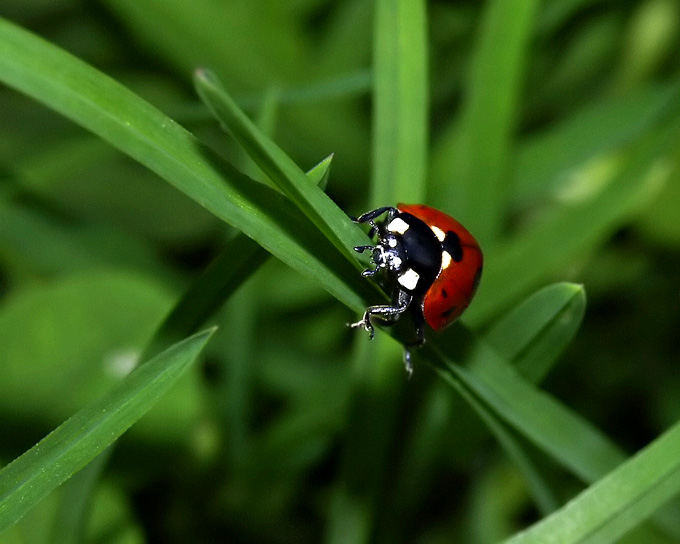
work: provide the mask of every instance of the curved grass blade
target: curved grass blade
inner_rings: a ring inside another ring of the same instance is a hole
[[[485,340],[495,347],[500,355],[519,370],[526,364],[528,369],[548,367],[560,352],[565,342],[571,339],[580,323],[585,303],[583,288],[575,284],[558,283],[540,290],[502,318],[485,334]],[[481,418],[522,474],[533,497],[541,512],[547,514],[557,509],[560,504],[552,490],[548,479],[544,478],[543,463],[537,461],[537,456],[542,454],[510,425],[496,414],[493,406],[464,386],[462,382],[449,381]],[[396,496],[402,496],[414,487],[413,481],[422,478],[428,479],[426,466],[427,458],[415,462],[416,454],[406,455],[408,465],[397,478]],[[438,438],[430,438],[430,449],[437,451],[440,446],[432,444],[433,439],[438,444],[444,444],[446,439],[441,428]],[[433,424],[426,419],[416,426],[420,432]],[[551,342],[555,342],[555,350],[548,349]]]
[[[582,286],[561,283],[544,288],[533,295],[504,317],[488,331],[485,340],[495,347],[500,355],[513,363],[517,369],[526,368],[529,373],[537,366],[541,369],[548,368],[577,329],[581,321],[585,304],[585,298]],[[522,473],[541,511],[547,513],[556,509],[559,503],[533,461],[531,452],[510,425],[499,417],[492,405],[459,382],[450,381],[485,422],[489,429]],[[554,345],[555,350],[548,349]]]
[[[546,375],[565,347],[573,338],[581,324],[585,311],[586,301],[585,292],[582,286],[568,283],[558,283],[546,287],[533,294],[504,316],[487,331],[484,339],[516,367],[520,374],[533,383],[537,383]]]
[[[496,438],[509,458],[514,462],[518,470],[522,474],[529,490],[541,512],[546,514],[556,510],[560,503],[549,484],[543,477],[539,469],[534,462],[525,442],[518,437],[516,432],[478,397],[461,383],[449,381],[452,384],[486,424],[489,430]]]
[[[673,427],[629,460],[583,492],[561,509],[530,528],[508,540],[508,544],[536,544],[548,542],[591,544],[617,541],[631,529],[648,519],[655,511],[680,492],[680,423],[676,423]]]
[[[584,482],[591,483],[604,475],[625,460],[625,454],[604,435],[587,421],[552,397],[523,379],[516,370],[488,344],[478,339],[468,337],[457,340],[460,345],[468,344],[467,358],[470,364],[464,367],[446,358],[439,349],[434,349],[433,343],[426,344],[422,350],[429,351],[428,358],[436,364],[435,369],[448,383],[461,382],[492,409],[494,413]],[[459,328],[458,333],[467,335],[463,329]]]
[[[512,192],[512,199],[517,203],[525,203],[531,199],[539,198],[554,190],[559,181],[591,159],[611,152],[638,138],[662,119],[668,117],[677,106],[680,82],[663,85],[649,85],[623,97],[612,98],[608,96],[556,126],[523,143],[518,152]]]
[[[93,459],[148,411],[188,368],[195,360],[214,331],[212,329],[183,340],[135,370],[108,394],[79,411],[32,448],[0,471],[0,531],[17,521],[34,505]]]
[[[479,291],[473,304],[465,314],[464,321],[475,328],[509,307],[522,294],[535,288],[544,278],[569,265],[578,256],[582,256],[598,244],[645,205],[664,184],[669,174],[660,161],[674,143],[678,130],[680,118],[673,118],[663,127],[638,144],[625,158],[620,173],[601,191],[591,198],[556,211],[549,217],[518,235],[487,261]],[[538,261],[536,255],[542,256]]]
[[[166,318],[145,350],[143,359],[156,353],[159,349],[192,333],[221,306],[228,297],[237,289],[268,259],[269,255],[261,246],[243,234],[236,234],[221,252],[205,269],[185,292]],[[317,185],[325,185],[328,175],[332,157],[328,157],[307,174],[308,182]]]
[[[222,124],[233,136],[251,158],[263,171],[291,200],[297,207],[348,259],[359,267],[357,255],[353,250],[354,246],[365,244],[366,236],[331,199],[317,187],[309,183],[301,169],[267,136],[250,120],[221,85],[214,74],[206,70],[196,70],[194,81],[198,93]]]
[[[352,309],[360,311],[365,305],[360,293],[367,297],[373,292],[370,287],[356,272],[356,259],[347,261],[282,194],[244,176],[202,144],[192,135],[152,106],[119,84],[74,57],[6,20],[0,19],[0,81],[38,100],[96,134],[156,173],[221,219],[237,228],[293,268],[321,283],[330,293]],[[328,201],[324,208],[333,207],[337,222],[346,224],[338,232],[340,236],[347,235],[345,256],[351,252],[350,246],[358,239],[364,242],[365,236],[345,217],[340,221],[341,211]],[[303,184],[309,185],[303,175]]]

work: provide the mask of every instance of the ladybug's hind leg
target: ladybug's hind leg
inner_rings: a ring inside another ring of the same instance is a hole
[[[408,374],[409,378],[412,376],[413,370],[413,363],[411,359],[411,351],[422,346],[425,342],[424,333],[425,321],[422,309],[419,305],[411,305],[411,312],[415,329],[415,336],[414,340],[404,344],[404,350],[403,357],[405,369]]]
[[[374,339],[375,331],[371,318],[374,316],[381,320],[389,322],[397,320],[399,316],[408,309],[414,297],[401,289],[397,298],[396,304],[392,305],[379,305],[369,306],[365,311],[361,320],[357,322],[348,325],[353,328],[362,327],[370,334],[370,339]]]

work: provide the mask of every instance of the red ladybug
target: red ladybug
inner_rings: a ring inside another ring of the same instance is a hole
[[[424,341],[424,325],[425,321],[433,330],[440,330],[456,320],[468,306],[475,293],[481,277],[483,262],[482,252],[474,237],[456,220],[444,213],[429,206],[398,204],[397,208],[383,207],[366,213],[355,219],[357,223],[369,223],[378,239],[377,245],[358,246],[354,248],[357,252],[371,251],[376,268],[363,271],[362,276],[374,276],[381,268],[386,271],[388,287],[392,292],[392,303],[388,305],[375,305],[367,308],[361,321],[351,324],[352,327],[363,327],[374,337],[373,317],[389,322],[397,320],[401,314],[408,310],[412,313],[416,328],[416,339],[412,346],[421,345]],[[412,372],[408,346],[404,354],[407,371]],[[375,221],[381,216],[387,214],[382,221]]]

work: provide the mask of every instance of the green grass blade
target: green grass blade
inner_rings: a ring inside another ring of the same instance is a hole
[[[266,261],[269,255],[261,246],[243,234],[236,234],[221,252],[205,269],[186,291],[175,305],[157,331],[154,338],[146,349],[144,358],[154,354],[163,347],[195,332],[225,301],[237,289]],[[332,158],[328,157],[307,174],[308,183],[324,186],[328,177]]]
[[[462,382],[449,381],[482,419],[490,431],[495,437],[508,456],[514,463],[524,478],[529,490],[541,512],[546,514],[555,510],[560,503],[531,457],[525,443],[520,439],[515,431],[511,428],[471,390],[465,387]]]
[[[274,81],[282,90],[292,87],[299,88],[299,81],[305,81],[314,93],[319,81],[323,86],[329,79],[329,72],[365,69],[364,43],[369,43],[367,28],[369,6],[339,5],[329,20],[347,10],[354,16],[346,42],[339,38],[341,45],[310,38],[308,31],[313,27],[324,34],[331,29],[315,22],[308,26],[300,18],[306,10],[291,9],[289,4],[275,2],[263,4],[232,2],[215,2],[211,0],[144,0],[105,0],[105,4],[131,35],[149,51],[175,69],[181,80],[198,66],[208,67],[229,83],[230,90],[245,98],[271,86]],[[367,143],[364,126],[356,114],[355,102],[336,101],[332,107],[313,103],[319,99],[308,95],[304,107],[287,109],[289,145],[313,160],[328,153],[330,145],[343,140],[343,164],[351,164],[354,172],[365,170],[364,159]],[[344,83],[330,81],[330,85],[343,92]],[[347,63],[347,55],[354,51],[354,59]],[[360,44],[358,48],[346,47],[348,43]],[[347,134],[361,135],[348,140]]]
[[[60,495],[58,508],[54,519],[53,530],[48,544],[80,544],[88,526],[89,519],[92,509],[93,498],[103,472],[108,463],[112,450],[112,446],[100,454],[59,488]]]
[[[585,307],[585,297],[583,289],[578,285],[562,283],[550,286],[537,292],[505,316],[488,331],[485,338],[506,361],[511,361],[519,371],[523,370],[538,380],[537,375],[547,369],[573,335],[580,324]],[[554,511],[558,503],[549,486],[543,479],[524,444],[499,416],[494,405],[488,402],[489,399],[466,387],[462,382],[450,381],[484,421],[522,473],[537,503],[543,512]]]
[[[519,203],[538,197],[547,192],[553,192],[558,184],[587,161],[611,152],[634,140],[670,113],[677,103],[679,84],[652,85],[620,98],[613,99],[608,97],[577,113],[548,131],[532,138],[521,146],[518,153],[513,186],[513,199]]]
[[[399,200],[421,202],[424,192],[424,164],[427,147],[427,94],[425,34],[425,6],[423,0],[379,0],[376,4],[374,63],[375,67],[373,137],[373,180],[370,206],[395,205]],[[355,340],[362,343],[355,352],[356,364],[366,363],[365,370],[355,382],[348,410],[347,438],[341,463],[342,468],[331,499],[331,508],[325,542],[371,542],[379,514],[379,497],[382,483],[387,474],[399,416],[399,400],[403,385],[403,370],[393,362],[398,357],[395,343],[379,337],[369,346],[363,337]],[[369,448],[372,453],[368,458],[365,453]]]
[[[189,133],[159,111],[122,86],[67,53],[7,21],[0,19],[0,80],[39,101],[96,134],[156,173],[221,219],[241,230],[270,252],[295,269],[319,282],[338,299],[357,311],[365,306],[358,293],[371,294],[369,286],[356,272],[355,267],[344,259],[284,197],[277,192],[244,176],[200,143]],[[362,234],[344,217],[345,230],[351,229],[355,240],[365,240]],[[329,202],[336,216],[343,213]]]
[[[432,170],[436,200],[445,209],[451,210],[484,245],[498,236],[508,195],[506,177],[508,172],[511,149],[510,143],[516,122],[519,92],[524,73],[528,47],[539,2],[535,0],[497,0],[489,3],[485,10],[476,50],[473,55],[469,81],[466,82],[465,95],[460,121],[437,143],[433,157]]]
[[[365,236],[357,226],[353,224],[346,214],[319,188],[309,183],[301,169],[267,136],[240,110],[236,103],[222,87],[214,75],[205,70],[198,70],[195,74],[194,82],[198,93],[220,121],[262,170],[348,259],[352,262],[357,262],[357,255],[353,250],[353,246],[365,244],[366,240]]]
[[[0,531],[17,521],[34,505],[93,459],[148,411],[193,362],[207,342],[213,331],[209,330],[182,341],[135,370],[108,394],[81,410],[56,429],[35,446],[0,471]]]
[[[565,347],[572,340],[578,329],[584,316],[586,304],[585,292],[582,286],[568,283],[559,283],[541,289],[508,313],[490,328],[485,335],[485,340],[514,365],[522,376],[535,383],[539,381],[546,375]]]
[[[538,287],[545,278],[568,265],[601,242],[639,210],[656,194],[667,178],[667,171],[659,161],[672,144],[678,129],[676,120],[640,143],[625,157],[619,173],[610,181],[606,187],[593,196],[555,211],[547,218],[520,233],[491,258],[486,259],[484,273],[479,292],[463,320],[472,326],[478,326],[508,307],[522,294]]]
[[[461,382],[488,406],[499,417],[565,468],[587,483],[592,483],[625,460],[625,454],[594,426],[545,392],[537,388],[521,377],[514,367],[485,342],[470,337],[454,339],[449,336],[449,340],[467,351],[465,357],[469,364],[464,367],[452,362],[442,355],[440,349],[433,349],[434,342],[427,343],[423,349],[436,364],[435,369],[448,383]],[[459,334],[463,333],[462,329],[457,329]]]
[[[377,0],[376,11],[374,47],[373,179],[371,190],[371,207],[394,205],[399,201],[412,202],[423,202],[425,195],[425,178],[428,147],[428,88],[425,4],[422,0]]]
[[[630,530],[649,518],[655,511],[680,492],[680,424],[677,424],[633,457],[579,495],[560,510],[523,532],[508,540],[508,544],[536,544],[549,542],[591,544],[617,541]]]

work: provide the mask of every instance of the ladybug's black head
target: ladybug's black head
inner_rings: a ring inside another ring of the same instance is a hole
[[[386,232],[380,236],[380,242],[375,248],[373,255],[373,259],[377,267],[386,269],[391,273],[398,275],[402,269],[406,258],[399,236],[389,232]]]

